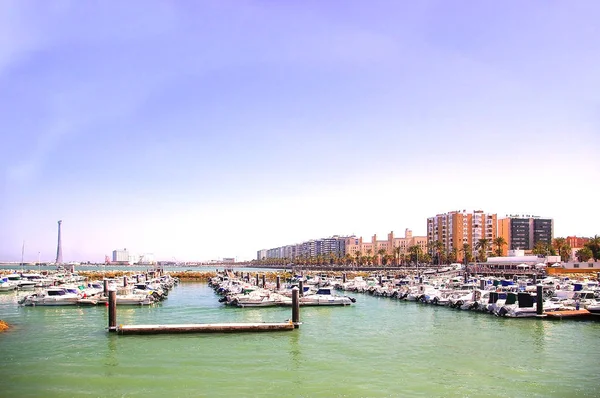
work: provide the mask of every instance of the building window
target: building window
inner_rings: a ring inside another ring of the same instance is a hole
[[[579,268],[579,264],[574,264],[574,268]]]
[[[588,267],[593,268],[594,266],[594,264],[592,263],[588,263]]]

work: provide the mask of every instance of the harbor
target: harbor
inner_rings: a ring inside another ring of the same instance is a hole
[[[0,317],[12,327],[1,335],[3,351],[8,360],[0,364],[0,371],[5,376],[4,393],[14,396],[153,396],[167,394],[171,396],[255,396],[260,391],[260,396],[437,396],[456,397],[471,396],[590,397],[595,395],[595,367],[600,358],[595,349],[600,323],[593,321],[550,321],[546,318],[514,319],[405,300],[370,293],[339,289],[338,293],[356,298],[350,306],[308,306],[301,309],[302,327],[282,333],[195,333],[124,336],[107,332],[109,313],[105,305],[40,307],[17,305],[23,291],[0,294]],[[281,323],[290,319],[290,307],[247,308],[225,305],[209,283],[183,280],[168,293],[168,298],[152,305],[117,306],[117,325],[159,325]],[[262,281],[263,272],[252,273],[250,279]],[[267,284],[276,284],[275,278],[266,277]],[[346,283],[354,281],[348,274]]]

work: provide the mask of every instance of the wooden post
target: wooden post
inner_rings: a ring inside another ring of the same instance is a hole
[[[109,321],[109,332],[115,332],[116,330],[117,323],[116,312],[116,291],[111,289],[108,293],[108,298],[109,298],[108,302],[109,306],[108,311],[109,311],[108,315]]]
[[[108,282],[110,282],[106,279],[104,279],[103,282],[103,292],[105,296],[108,296]]]
[[[533,284],[536,285],[537,285],[537,273],[534,273],[533,276]]]
[[[295,328],[299,328],[300,316],[300,310],[299,312],[300,305],[299,294],[299,290],[296,286],[292,290],[292,323],[294,324]]]
[[[258,288],[259,284],[259,275],[260,274],[256,273],[256,285]]]
[[[542,315],[543,313],[543,287],[542,285],[538,285],[537,288],[537,306],[536,311],[537,315]]]
[[[303,282],[301,279],[299,282],[299,293],[300,297],[303,297],[304,288],[303,287]]]
[[[346,273],[344,273],[346,272],[342,273],[342,279],[343,283],[346,283]]]
[[[266,286],[266,274],[262,274],[262,287],[265,288]]]
[[[123,287],[127,287],[128,283],[128,278],[127,276],[123,276]]]
[[[382,286],[382,275],[380,275],[378,276],[379,286]]]
[[[281,288],[280,279],[281,279],[279,275],[277,275],[276,278],[276,289],[278,292]]]
[[[139,283],[139,274],[137,274],[135,275],[136,283]]]

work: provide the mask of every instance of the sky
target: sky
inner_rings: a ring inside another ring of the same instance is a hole
[[[597,179],[600,169],[600,3],[594,0],[570,2],[550,0],[487,2],[458,0],[390,1],[335,0],[325,1],[214,0],[196,1],[52,1],[4,0],[0,4],[0,261],[20,261],[23,252],[24,261],[53,261],[56,255],[57,221],[62,220],[63,260],[101,262],[116,249],[153,254],[158,260],[201,261],[231,257],[249,261],[260,250],[336,235],[384,236],[391,231],[402,237],[407,227],[416,235],[426,235],[426,218],[455,210],[481,210],[499,215],[528,214],[555,219],[555,236],[600,234]]]

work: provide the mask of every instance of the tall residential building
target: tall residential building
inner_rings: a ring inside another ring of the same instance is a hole
[[[450,254],[455,247],[457,250],[457,261],[462,262],[464,259],[464,254],[462,250],[465,244],[468,244],[471,248],[473,256],[477,251],[475,248],[480,239],[487,239],[489,243],[488,253],[491,254],[493,247],[492,242],[497,236],[497,215],[486,213],[481,210],[471,212],[463,211],[453,211],[443,214],[439,214],[433,217],[427,218],[427,238],[429,242],[433,242],[440,241],[445,252]],[[428,251],[434,259],[437,253],[432,246]]]
[[[507,254],[509,250],[524,250],[529,251],[533,249],[538,242],[543,242],[551,245],[553,238],[553,219],[541,218],[537,216],[525,215],[510,215],[498,221],[499,236],[503,237],[507,243],[503,250],[503,255]]]

